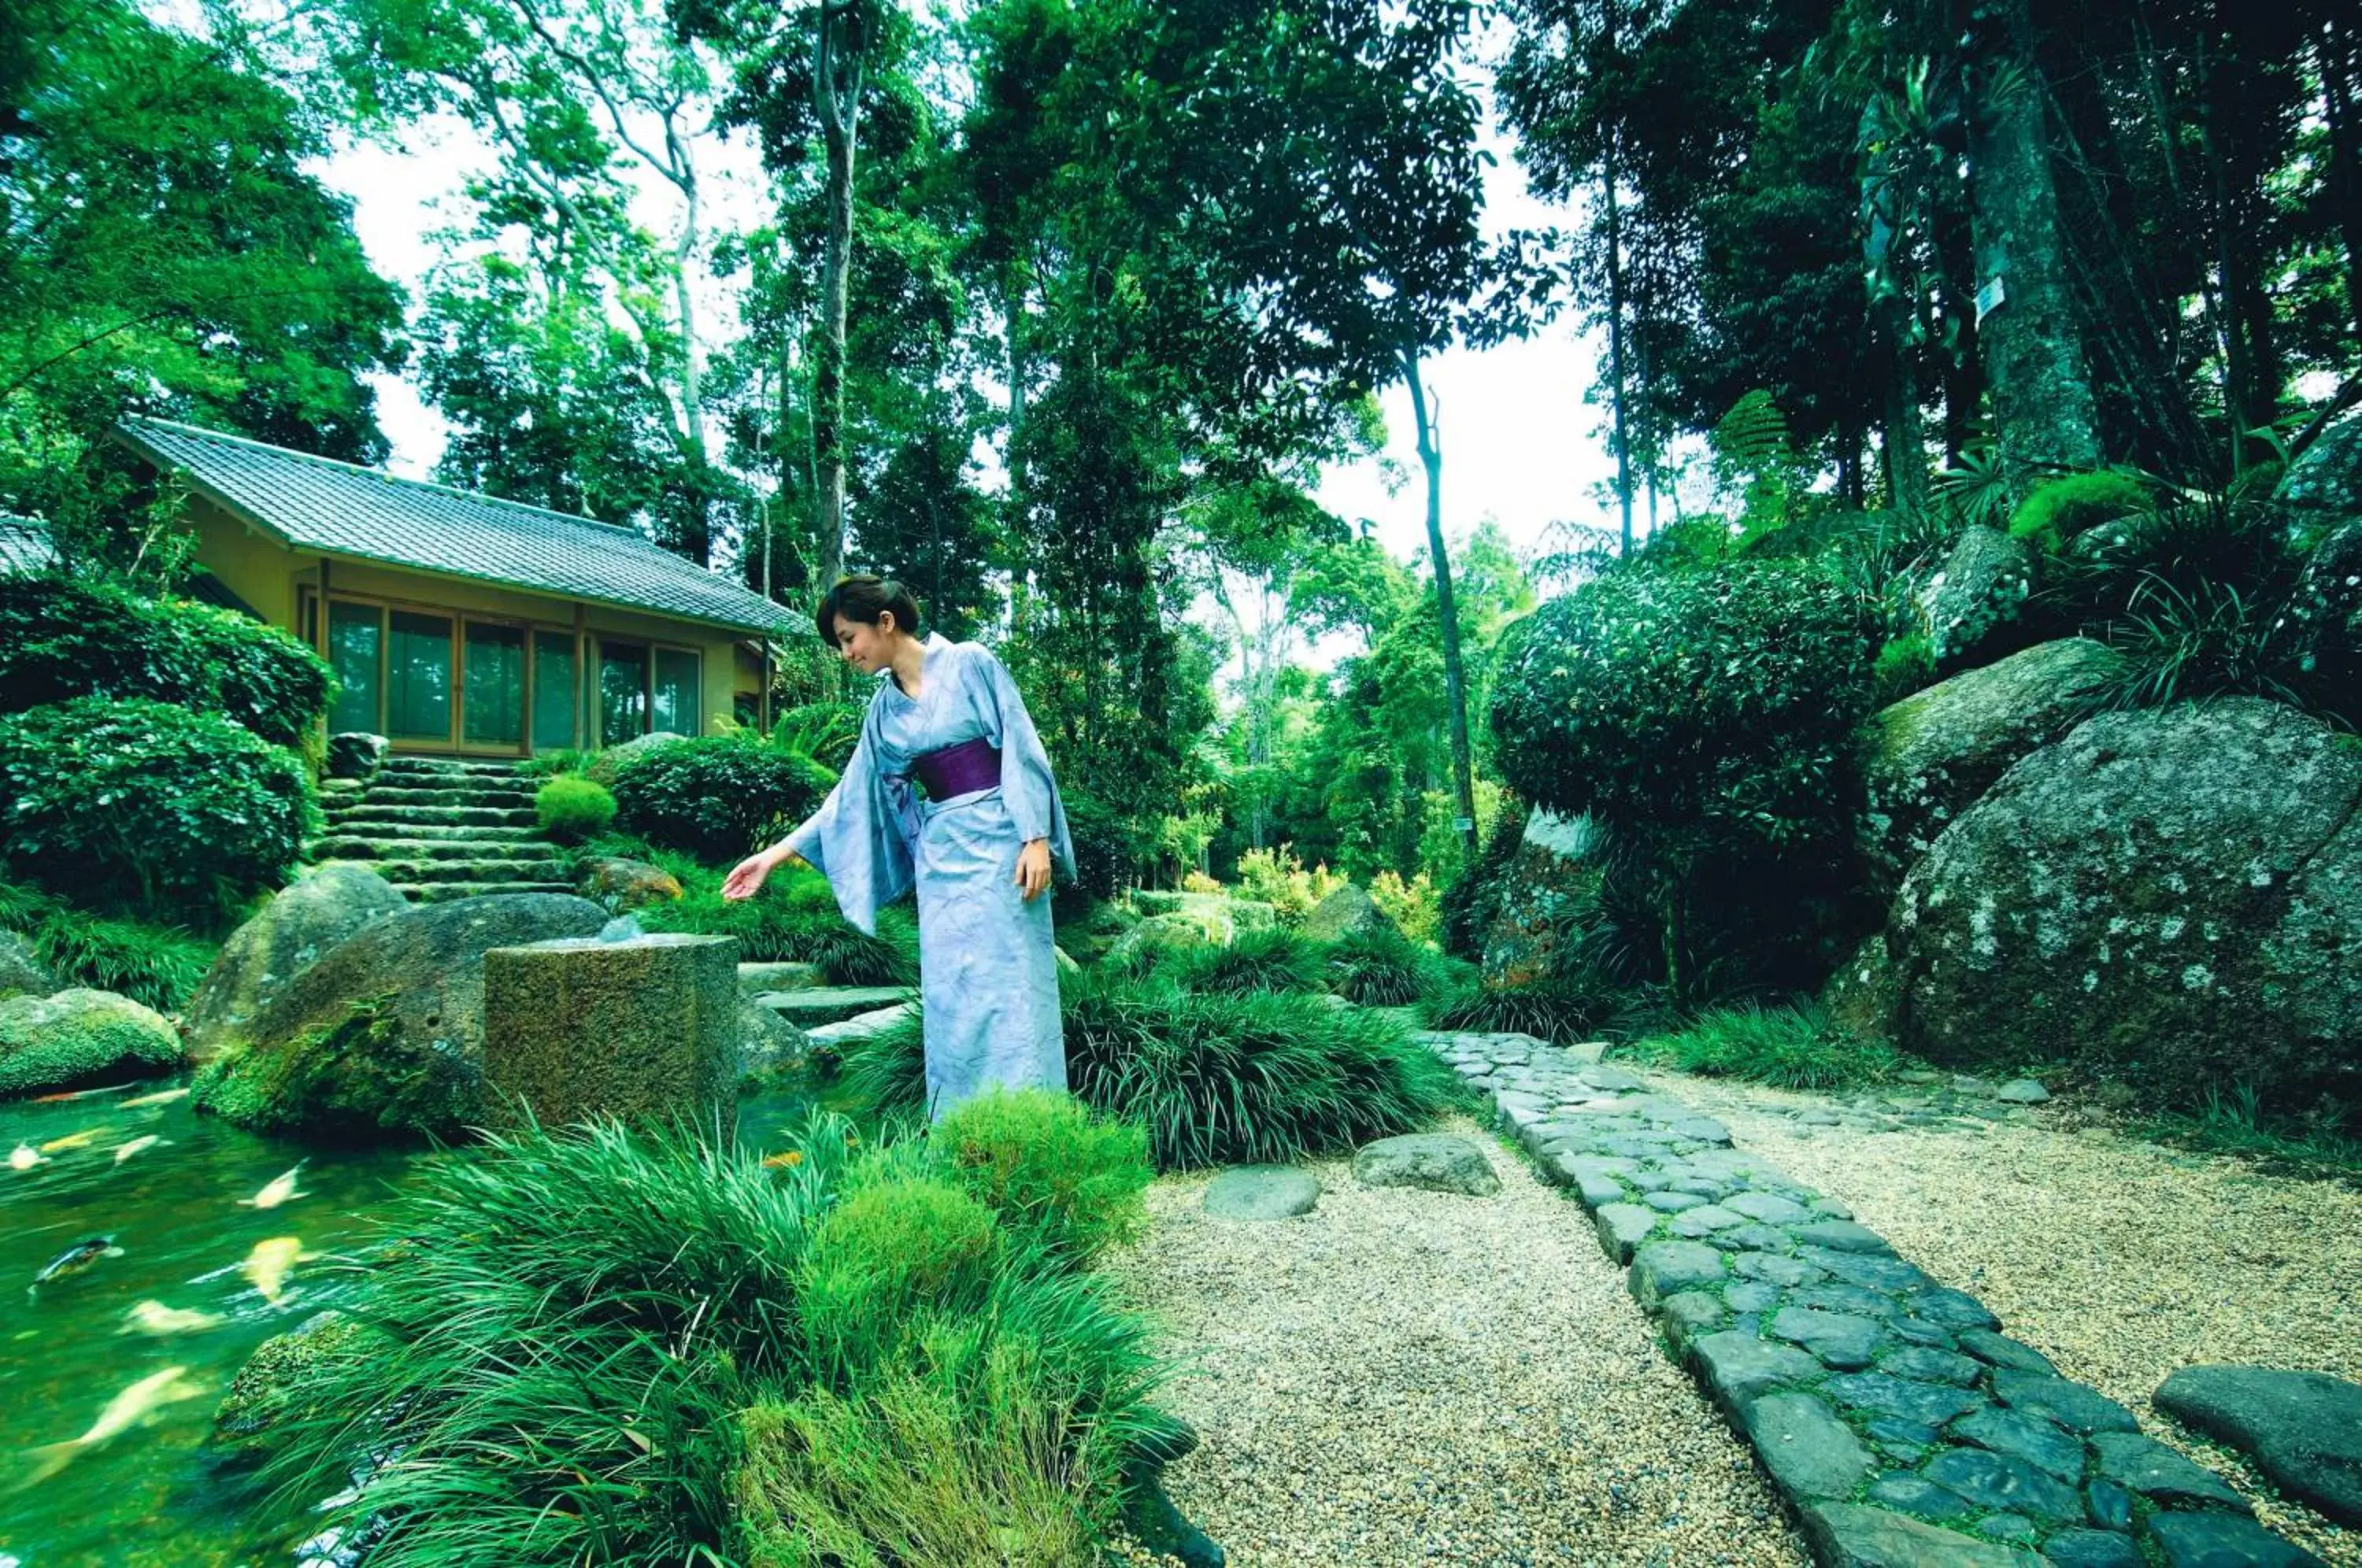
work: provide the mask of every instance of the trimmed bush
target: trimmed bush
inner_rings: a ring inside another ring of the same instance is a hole
[[[0,578],[0,712],[18,712],[81,698],[148,699],[223,716],[273,744],[296,746],[326,711],[334,677],[321,656],[291,635],[243,614],[191,600],[149,598],[117,585],[47,574]]]
[[[1729,1077],[1786,1088],[1827,1090],[1871,1085],[1889,1079],[1902,1060],[1892,1048],[1838,1029],[1817,1003],[1768,1009],[1758,1005],[1709,1010],[1674,1032],[1639,1042],[1630,1054],[1649,1061],[1701,1076]]]
[[[613,792],[583,777],[561,774],[544,785],[535,792],[535,802],[540,831],[554,842],[574,845],[608,830],[617,814],[618,804]]]
[[[225,719],[154,701],[83,698],[0,718],[0,856],[22,878],[72,892],[79,902],[113,898],[144,910],[216,911],[284,880],[299,858],[304,835],[315,814],[310,783],[296,755]]]
[[[1131,1241],[1145,1220],[1144,1192],[1153,1176],[1144,1131],[1136,1125],[1093,1115],[1070,1095],[1040,1090],[991,1093],[957,1107],[933,1128],[928,1143],[930,1153],[975,1198],[998,1211],[1005,1227],[1039,1238],[1054,1256],[1086,1265],[1106,1248]]]
[[[1144,1125],[1160,1171],[1230,1164],[1284,1163],[1350,1150],[1369,1139],[1413,1130],[1451,1103],[1458,1091],[1455,1075],[1386,1014],[1333,1007],[1314,997],[1264,993],[1234,996],[1191,993],[1163,980],[1128,981],[1088,974],[1062,985],[1062,1013],[1070,1089],[1096,1111]],[[901,1022],[849,1046],[841,1085],[851,1099],[881,1113],[917,1111],[923,1102],[922,1026],[916,1011]]]
[[[679,850],[713,863],[730,864],[785,834],[821,803],[833,781],[811,759],[745,738],[718,736],[676,740],[647,748],[618,769],[612,787],[617,804],[617,825],[657,846]]]
[[[2011,516],[2009,532],[2013,536],[2031,540],[2047,554],[2057,555],[2078,537],[2100,525],[2147,510],[2156,499],[2151,487],[2134,476],[2111,469],[2062,476],[2037,485]]]

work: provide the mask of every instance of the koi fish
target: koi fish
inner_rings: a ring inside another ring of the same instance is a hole
[[[142,1109],[173,1103],[188,1096],[192,1091],[188,1087],[152,1093],[119,1102],[119,1109]]]
[[[267,1185],[250,1199],[239,1199],[240,1204],[261,1210],[273,1209],[293,1198],[306,1195],[297,1186],[303,1163],[299,1162],[298,1165],[283,1173]]]
[[[20,1143],[7,1159],[10,1169],[21,1172],[48,1162],[46,1156],[28,1143]]]
[[[40,1153],[52,1154],[89,1147],[111,1130],[103,1125],[62,1136],[47,1142],[40,1145]]]
[[[143,1299],[126,1311],[124,1323],[117,1333],[139,1333],[158,1337],[204,1331],[218,1326],[225,1320],[220,1315],[197,1310],[171,1309],[154,1299]]]
[[[204,1389],[186,1378],[187,1367],[168,1366],[129,1386],[111,1399],[90,1428],[77,1438],[29,1451],[35,1461],[34,1469],[21,1485],[30,1486],[55,1474],[81,1452],[100,1446],[133,1427],[146,1422],[167,1404],[200,1396]]]
[[[55,1257],[39,1272],[28,1291],[28,1296],[34,1294],[40,1285],[73,1276],[86,1271],[101,1259],[123,1255],[123,1249],[116,1246],[112,1236],[102,1235],[83,1238]]]
[[[270,1305],[278,1305],[285,1296],[284,1282],[292,1266],[315,1255],[303,1253],[300,1239],[290,1235],[259,1241],[238,1269]]]
[[[115,1163],[118,1165],[149,1148],[171,1143],[157,1135],[149,1134],[131,1140],[116,1149],[114,1155]]]

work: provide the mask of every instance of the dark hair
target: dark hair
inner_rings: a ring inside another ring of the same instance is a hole
[[[892,612],[898,629],[917,635],[921,630],[921,611],[913,596],[900,583],[867,573],[841,576],[822,598],[815,612],[815,623],[822,640],[833,646],[836,635],[834,622],[839,616],[875,626],[883,613]]]

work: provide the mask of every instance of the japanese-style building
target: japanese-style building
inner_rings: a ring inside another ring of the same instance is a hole
[[[398,752],[502,756],[607,745],[655,731],[709,734],[717,714],[768,725],[765,668],[787,612],[729,579],[666,551],[635,529],[413,480],[169,421],[133,417],[116,427],[127,446],[186,484],[198,562],[227,599],[319,649],[342,680],[328,728],[384,734]]]

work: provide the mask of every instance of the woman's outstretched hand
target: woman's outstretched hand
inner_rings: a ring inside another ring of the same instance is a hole
[[[732,869],[726,878],[722,889],[723,898],[729,900],[742,900],[752,897],[759,891],[777,863],[767,849],[746,857]]]
[[[1020,850],[1013,881],[1021,888],[1024,900],[1029,902],[1052,885],[1051,858],[1047,838],[1037,838],[1026,842]]]

